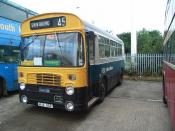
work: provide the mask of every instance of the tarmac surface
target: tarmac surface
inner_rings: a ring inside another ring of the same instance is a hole
[[[108,94],[103,103],[93,106],[89,113],[75,112],[67,112],[62,110],[41,108],[30,105],[26,105],[19,103],[18,95],[17,93],[9,95],[8,97],[0,98],[0,131],[55,131],[53,130],[62,131],[170,131],[172,130],[170,122],[169,113],[167,106],[162,103],[162,97],[161,82],[139,81],[123,81],[122,85],[117,87]]]

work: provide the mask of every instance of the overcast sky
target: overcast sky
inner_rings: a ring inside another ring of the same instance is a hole
[[[83,19],[103,29],[103,30],[107,30],[111,31],[115,34],[118,33],[127,32],[131,31],[131,23],[134,23],[137,30],[141,30],[143,28],[150,30],[156,29],[162,32],[163,32],[164,26],[164,19],[166,0],[10,0],[20,5],[39,13],[54,12],[70,12],[75,14],[79,16]]]

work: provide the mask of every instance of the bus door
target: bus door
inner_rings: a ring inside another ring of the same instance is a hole
[[[87,48],[88,46],[87,51],[87,55],[88,71],[88,78],[89,94],[90,98],[91,98],[93,97],[95,92],[93,86],[94,86],[95,76],[94,72],[95,66],[95,37],[94,32],[88,32],[87,31],[86,36]]]

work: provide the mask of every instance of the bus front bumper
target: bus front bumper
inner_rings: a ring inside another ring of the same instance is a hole
[[[87,87],[78,88],[74,88],[74,94],[72,95],[67,95],[67,94],[64,87],[56,87],[35,85],[31,85],[27,84],[24,90],[20,90],[19,93],[19,98],[21,103],[32,104],[38,106],[49,108],[53,108],[66,109],[67,111],[82,110],[86,108],[87,108]]]

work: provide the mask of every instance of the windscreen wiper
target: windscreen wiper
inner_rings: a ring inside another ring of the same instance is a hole
[[[28,43],[22,48],[21,47],[21,51],[22,51],[27,47],[34,42],[34,41],[38,36],[37,35],[33,35],[32,37],[32,41]]]

